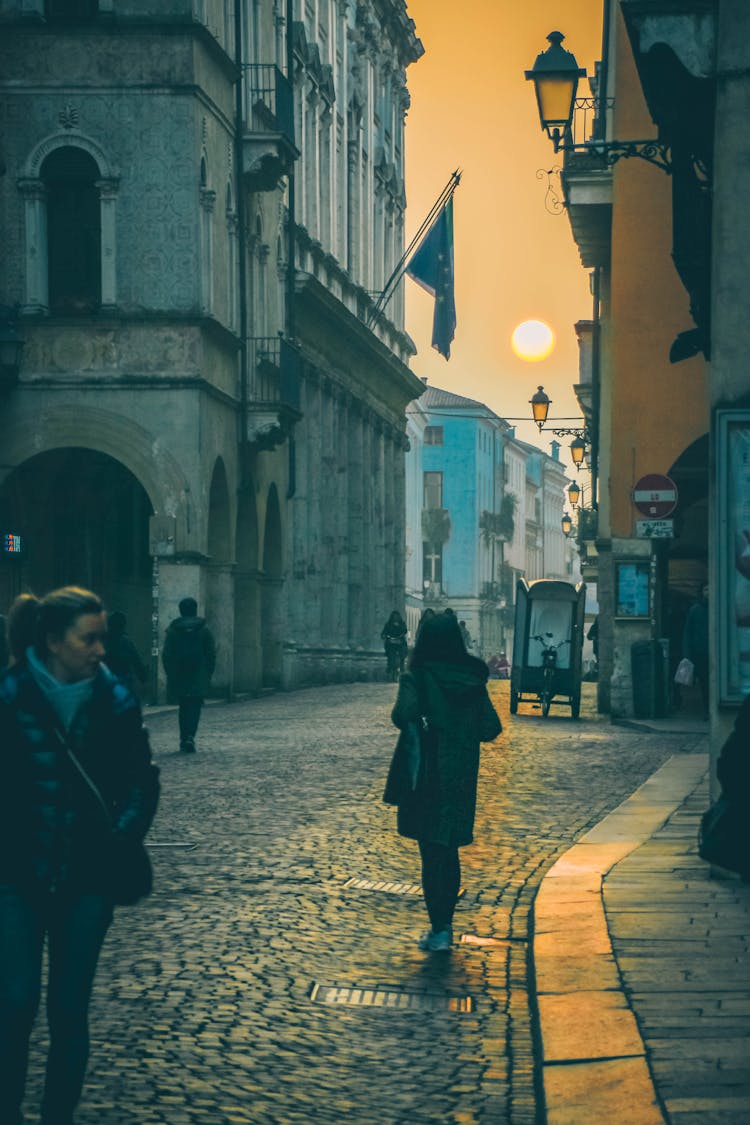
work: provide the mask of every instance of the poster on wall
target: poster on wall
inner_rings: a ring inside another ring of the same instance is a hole
[[[718,539],[718,586],[717,595],[719,635],[718,662],[719,703],[738,704],[750,691],[750,411],[718,411],[717,416],[717,454],[719,470],[717,513],[719,522]]]
[[[649,564],[645,562],[621,562],[616,564],[616,609],[615,613],[616,617],[644,618],[649,616]]]

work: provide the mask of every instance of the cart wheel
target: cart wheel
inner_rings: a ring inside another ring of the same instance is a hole
[[[511,687],[510,696],[510,713],[514,715],[517,713],[518,703],[518,693]]]
[[[581,693],[579,688],[571,698],[571,714],[573,719],[579,719],[580,705]]]
[[[547,717],[550,708],[551,700],[551,695],[548,691],[543,691],[540,697],[541,708],[543,717]]]

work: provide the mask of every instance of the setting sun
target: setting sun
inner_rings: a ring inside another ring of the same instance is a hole
[[[511,345],[514,352],[519,358],[532,362],[536,362],[549,356],[555,346],[555,339],[553,331],[546,323],[536,320],[530,320],[520,323],[514,330],[511,337]]]

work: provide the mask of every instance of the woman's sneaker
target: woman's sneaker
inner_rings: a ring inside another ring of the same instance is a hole
[[[419,950],[430,952],[450,952],[453,944],[453,933],[451,927],[447,927],[439,931],[429,930],[424,933],[419,940],[418,944]]]

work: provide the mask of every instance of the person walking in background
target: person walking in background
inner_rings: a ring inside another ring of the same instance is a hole
[[[698,600],[690,607],[686,618],[683,639],[683,655],[694,664],[694,675],[700,687],[704,717],[708,719],[709,711],[709,623],[708,586],[705,582],[699,589]]]
[[[465,621],[461,620],[459,623],[462,639],[467,652],[471,651],[473,647],[473,642]]]
[[[431,927],[419,940],[419,949],[432,952],[449,952],[453,942],[452,921],[460,887],[459,848],[472,843],[475,813],[480,743],[491,741],[501,733],[502,726],[487,693],[488,668],[484,662],[467,654],[455,615],[443,613],[422,620],[407,671],[402,675],[392,715],[393,724],[403,731],[409,723],[420,723],[424,715],[428,729],[422,733],[421,765],[415,789],[403,794],[398,804],[397,828],[400,835],[417,840],[421,856],[423,893]]]
[[[135,693],[136,678],[142,687],[147,682],[147,670],[133,642],[126,632],[127,622],[125,615],[119,611],[114,611],[108,615],[108,629],[105,639],[105,662],[110,671],[125,683]]]
[[[198,728],[203,702],[209,690],[210,682],[216,663],[216,646],[212,635],[206,624],[205,619],[197,615],[197,603],[193,597],[186,597],[179,602],[180,617],[172,621],[167,628],[162,656],[163,665],[167,676],[167,694],[170,702],[177,702],[179,710],[179,727],[180,751],[186,753],[195,752],[195,736]]]
[[[394,681],[403,668],[408,650],[407,640],[408,628],[399,611],[393,610],[380,633],[383,641],[387,662],[387,671]]]
[[[71,1125],[82,1089],[89,1052],[88,1007],[100,950],[112,918],[122,864],[116,861],[141,842],[153,819],[158,799],[158,770],[153,765],[137,699],[102,663],[106,619],[100,599],[88,590],[65,586],[38,601],[28,595],[8,613],[16,628],[14,643],[21,647],[20,621],[29,629],[20,658],[0,679],[0,1119],[3,1125],[20,1125],[31,1031],[40,1000],[42,969],[46,963],[49,1046],[41,1118],[42,1125]],[[136,896],[148,893],[150,880],[150,876],[136,888]],[[43,962],[45,935],[48,955]]]

